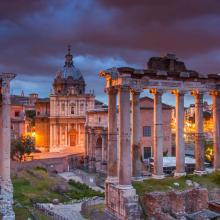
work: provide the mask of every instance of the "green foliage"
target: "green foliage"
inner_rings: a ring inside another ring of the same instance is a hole
[[[31,121],[31,125],[34,126],[35,124],[36,111],[34,110],[26,110],[25,113],[26,117],[30,119]]]
[[[69,180],[69,182],[68,182],[71,187],[71,190],[66,194],[69,196],[73,198],[73,199],[77,199],[77,200],[79,199],[91,197],[97,196],[102,197],[104,197],[104,193],[95,191],[93,190],[85,184],[83,184],[79,182],[77,182],[73,180]]]
[[[169,177],[165,178],[161,180],[153,179],[149,179],[142,182],[136,181],[133,182],[133,185],[139,195],[143,196],[145,192],[162,191],[168,191],[172,189],[183,190],[189,187],[186,184],[186,180],[191,180],[194,182],[198,183],[202,186],[208,188],[206,189],[220,188],[220,172],[218,171],[217,171],[210,174],[205,175],[201,176],[195,175],[189,175],[182,177],[177,178]],[[178,183],[180,187],[175,187],[173,183]]]
[[[20,162],[25,154],[30,155],[30,153],[34,152],[35,150],[35,143],[33,138],[29,136],[22,136],[12,141],[11,146],[11,158],[14,159],[18,159]]]
[[[33,169],[38,170],[39,170],[43,171],[47,173],[48,172],[46,168],[41,166],[38,166]]]
[[[52,202],[53,199],[59,199],[59,201],[67,203],[74,199],[78,200],[79,199],[87,198],[95,196],[104,196],[104,194],[100,192],[97,192],[93,190],[86,185],[72,180],[68,183],[63,179],[59,176],[50,174],[40,167],[37,168],[18,172],[12,179],[14,190],[14,199],[18,202],[24,206],[28,207],[32,207],[33,204],[37,202],[43,203],[47,203]],[[67,192],[63,192],[52,190],[58,185],[64,185],[68,186]]]

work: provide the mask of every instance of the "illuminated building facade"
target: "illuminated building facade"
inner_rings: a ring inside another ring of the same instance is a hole
[[[53,84],[53,91],[49,98],[45,99],[39,99],[36,105],[36,146],[42,151],[58,152],[69,148],[70,147],[79,146],[84,147],[84,133],[86,118],[86,111],[94,109],[100,105],[95,99],[94,93],[86,93],[85,90],[86,85],[83,76],[78,68],[76,68],[73,62],[73,57],[68,47],[68,52],[65,57],[65,64],[63,68],[56,73]]]

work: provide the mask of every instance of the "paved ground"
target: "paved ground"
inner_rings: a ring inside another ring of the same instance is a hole
[[[82,146],[73,146],[75,147],[71,147],[67,148],[64,150],[60,152],[52,152],[36,153],[31,154],[33,155],[33,159],[45,159],[54,158],[65,157],[69,155],[79,154],[79,155],[84,153],[84,147]]]
[[[81,207],[82,203],[78,203],[66,205],[58,204],[60,205],[54,205],[50,203],[42,203],[44,204],[40,204],[42,208],[41,207],[41,211],[43,209],[45,213],[54,213],[57,218],[55,219],[58,219],[58,217],[61,219],[60,217],[63,217],[63,219],[68,220],[84,220],[80,213],[81,209]]]

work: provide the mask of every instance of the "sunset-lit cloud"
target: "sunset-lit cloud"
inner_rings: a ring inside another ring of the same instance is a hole
[[[87,90],[94,89],[98,98],[105,99],[103,92],[105,82],[97,77],[99,70],[115,66],[123,66],[127,65],[141,68],[145,66],[150,56],[159,56],[168,52],[175,53],[179,59],[183,60],[190,69],[195,69],[204,74],[220,72],[220,32],[219,28],[220,18],[220,2],[216,0],[209,1],[205,0],[183,1],[171,0],[167,1],[161,0],[130,0],[126,1],[120,0],[116,1],[108,0],[87,0],[83,1],[71,0],[50,0],[46,1],[40,0],[17,0],[11,1],[1,0],[0,5],[0,72],[9,71],[19,74],[12,84],[12,92],[17,93],[23,88],[25,93],[36,92],[42,96],[48,96],[51,88],[53,77],[58,69],[63,65],[67,45],[71,43],[75,64],[82,72],[87,84]]]

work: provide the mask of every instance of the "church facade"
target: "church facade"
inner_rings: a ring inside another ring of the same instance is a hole
[[[96,105],[95,97],[92,92],[86,94],[85,89],[86,85],[83,76],[78,68],[76,68],[73,62],[73,57],[69,48],[65,58],[65,63],[63,68],[56,73],[53,84],[53,91],[48,99],[39,99],[36,104],[36,145],[40,151],[58,152],[74,146],[83,146],[84,142],[84,134],[86,118],[86,113],[88,110],[95,109]]]

